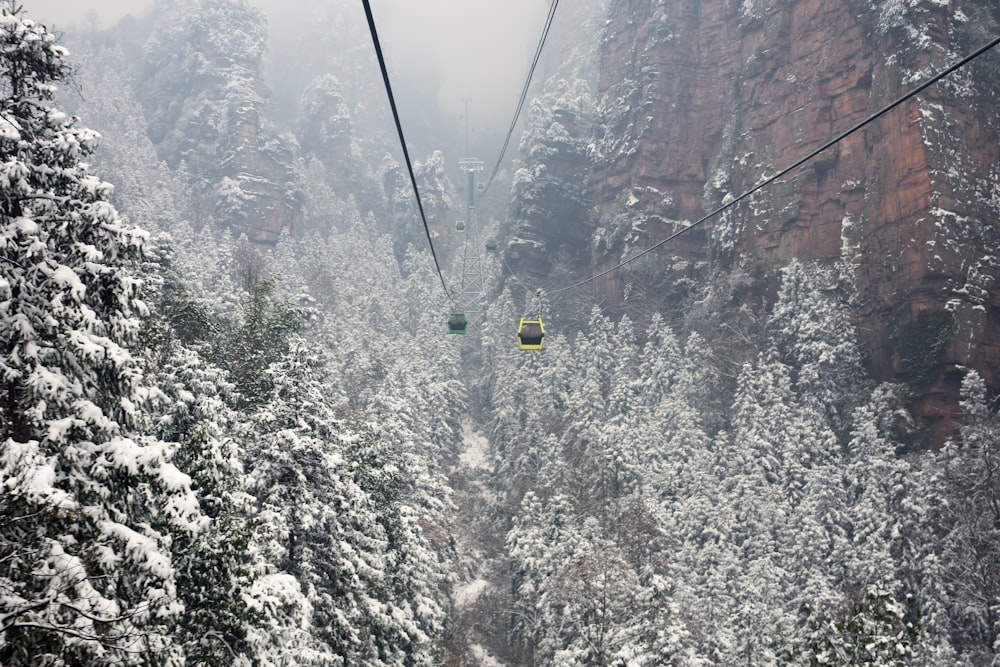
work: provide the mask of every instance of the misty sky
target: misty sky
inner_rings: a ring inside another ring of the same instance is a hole
[[[459,115],[464,106],[463,99],[470,99],[470,116],[492,125],[508,123],[512,115],[549,8],[547,0],[434,0],[372,0],[372,6],[387,56],[399,67],[398,55],[409,53],[402,60],[421,67],[430,60],[441,74],[438,102],[444,108]]]
[[[474,123],[503,128],[512,115],[548,9],[549,0],[370,0],[386,54],[396,75],[418,78],[436,83],[439,105],[457,118],[463,113],[465,99],[470,100],[470,116]],[[95,19],[102,26],[111,25],[129,13],[140,14],[152,5],[152,0],[24,0],[28,16],[66,33]],[[279,21],[288,21],[296,6],[295,0],[251,0],[274,19],[276,12],[284,13]],[[362,2],[355,0],[360,13]]]
[[[85,24],[89,13],[93,12],[101,25],[107,26],[130,13],[140,13],[152,5],[152,0],[24,0],[23,4],[28,17],[62,31],[66,31],[76,25]]]

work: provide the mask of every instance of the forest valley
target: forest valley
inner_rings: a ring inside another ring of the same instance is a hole
[[[957,429],[939,450],[920,446],[909,402],[921,383],[878,382],[867,371],[854,317],[855,295],[845,266],[788,258],[768,299],[734,305],[746,268],[717,266],[668,311],[605,312],[591,290],[537,300],[495,258],[488,260],[489,304],[466,336],[445,336],[447,307],[401,169],[366,35],[344,3],[306,2],[313,19],[303,22],[300,102],[268,101],[263,84],[268,31],[263,15],[243,0],[160,1],[148,15],[105,29],[56,36],[10,0],[0,3],[0,427],[0,663],[6,667],[105,665],[417,666],[994,665],[1000,648],[1000,427],[992,393],[976,369],[965,368]],[[517,161],[479,207],[483,223],[509,247],[521,243],[504,221],[508,211],[525,211],[544,173],[533,160],[578,139],[552,133],[555,102],[578,104],[587,86],[555,73],[534,99]],[[417,176],[450,274],[461,257],[447,231],[461,205],[452,163],[431,146],[417,165]],[[519,352],[513,330],[528,308],[550,315],[544,351]],[[556,257],[555,278],[572,275],[572,259]]]

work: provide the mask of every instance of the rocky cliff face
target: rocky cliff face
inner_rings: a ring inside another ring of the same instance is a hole
[[[159,156],[174,168],[183,165],[191,181],[191,195],[203,217],[197,224],[210,220],[232,228],[257,243],[275,243],[282,232],[296,227],[301,216],[300,206],[289,184],[293,181],[294,142],[269,129],[264,115],[267,93],[263,75],[267,31],[263,14],[243,0],[185,0],[157,7],[156,28],[145,43],[141,94],[149,124],[150,138],[156,146]]]
[[[612,0],[605,29],[598,95],[604,122],[591,185],[594,233],[609,242],[594,244],[594,269],[612,266],[633,250],[648,246],[815,149],[988,40],[1000,21],[1000,8],[983,0],[904,2],[896,0]],[[907,382],[919,397],[915,407],[940,443],[952,426],[961,366],[976,367],[995,388],[1000,384],[1000,261],[997,257],[1000,226],[1000,120],[997,116],[999,54],[991,54],[863,129],[715,220],[661,249],[640,271],[653,270],[673,282],[696,274],[710,253],[723,265],[750,265],[767,282],[792,257],[840,265],[844,280],[857,287],[857,324],[876,378]],[[600,287],[607,297],[620,300],[626,280],[620,275],[606,279]]]
[[[553,262],[572,263],[579,270],[586,270],[587,227],[580,223],[588,217],[587,185],[590,168],[587,149],[594,120],[592,114],[593,103],[588,84],[579,79],[558,81],[547,93],[533,103],[528,115],[527,128],[519,145],[524,159],[515,172],[512,181],[512,203],[510,217],[515,225],[515,233],[507,242],[506,254],[508,264],[514,271],[539,276],[551,274]]]

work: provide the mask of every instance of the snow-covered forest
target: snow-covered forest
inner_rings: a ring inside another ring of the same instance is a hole
[[[586,207],[577,160],[612,140],[613,111],[596,105],[586,65],[602,22],[603,2],[580,3],[546,60],[510,158],[479,207],[482,227],[503,241],[500,257],[484,255],[487,304],[464,337],[446,335],[448,306],[424,238],[361,11],[351,3],[306,1],[297,47],[270,48],[268,20],[246,0],[177,0],[109,28],[54,35],[15,2],[0,0],[0,322],[3,442],[0,446],[0,665],[412,666],[995,665],[1000,651],[1000,419],[983,378],[966,368],[958,428],[943,449],[920,447],[906,399],[914,387],[875,381],[866,370],[854,320],[855,294],[844,267],[789,259],[774,294],[733,312],[733,295],[748,278],[736,270],[686,287],[686,300],[668,313],[630,306],[611,316],[590,289],[550,297],[533,293],[530,229],[546,220],[543,201],[561,201],[564,225]],[[447,278],[458,280],[463,249],[452,225],[465,214],[464,175],[433,135],[414,139],[417,181]],[[568,226],[564,245],[548,249],[555,283],[585,275],[590,242]],[[518,318],[538,312],[549,322],[543,352],[520,351],[515,336]],[[616,219],[598,232],[594,245],[629,237],[632,222]],[[635,284],[635,299],[662,286]]]

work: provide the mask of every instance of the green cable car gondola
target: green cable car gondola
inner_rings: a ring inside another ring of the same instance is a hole
[[[542,350],[544,342],[544,326],[540,316],[536,319],[529,319],[521,317],[517,332],[519,348],[523,350]]]
[[[464,311],[454,310],[450,312],[448,320],[448,334],[465,334],[467,330],[468,322]]]
[[[466,230],[466,224],[464,220],[457,220],[455,224],[455,231],[458,233],[464,233]]]
[[[485,248],[487,253],[492,254],[498,254],[498,242],[494,239],[489,239],[486,243]]]

